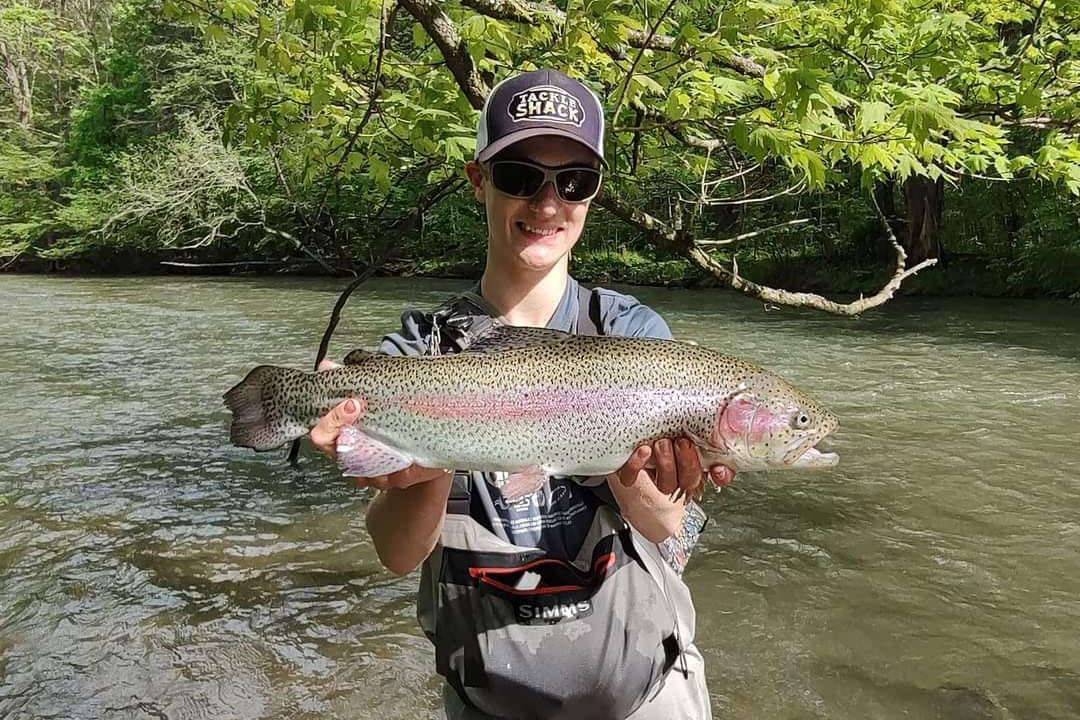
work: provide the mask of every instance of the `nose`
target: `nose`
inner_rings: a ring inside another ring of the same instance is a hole
[[[542,215],[551,216],[557,213],[560,202],[557,192],[552,182],[546,182],[537,193],[530,198],[529,202],[534,210]]]

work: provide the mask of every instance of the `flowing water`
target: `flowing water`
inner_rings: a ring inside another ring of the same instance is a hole
[[[0,563],[0,718],[440,718],[441,708],[431,649],[413,619],[416,575],[397,579],[381,569],[364,529],[367,492],[353,489],[323,457],[307,452],[298,471],[288,468],[281,453],[257,454],[228,445],[220,395],[257,362],[308,367],[341,283],[323,280],[146,278],[100,279],[0,276],[3,316],[0,343]],[[717,718],[823,718],[1062,719],[1080,717],[1080,315],[1074,305],[1044,302],[902,299],[856,320],[797,311],[772,311],[730,292],[632,290],[668,318],[676,335],[757,361],[818,396],[841,417],[839,469],[820,473],[743,474],[723,493],[710,492],[705,502],[712,519],[686,573],[698,607],[698,643],[705,655],[714,711]],[[374,343],[406,307],[433,307],[462,282],[377,279],[358,290],[337,333],[331,356]]]

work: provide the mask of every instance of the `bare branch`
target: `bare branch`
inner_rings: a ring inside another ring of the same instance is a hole
[[[268,234],[279,237],[292,243],[295,248],[307,255],[316,262],[330,275],[340,275],[340,271],[333,268],[321,257],[305,245],[301,240],[291,233],[275,228],[264,223],[263,228]]]
[[[317,223],[321,217],[332,186],[340,174],[356,142],[368,123],[374,112],[379,93],[379,84],[382,73],[382,67],[387,39],[387,14],[384,0],[380,8],[380,17],[378,47],[376,61],[369,94],[369,102],[364,114],[359,122],[350,135],[339,160],[332,169],[314,216]]]
[[[299,259],[288,261],[261,261],[255,260],[231,262],[199,263],[168,261],[162,261],[158,264],[167,266],[189,268],[218,268],[244,266],[267,266],[300,265],[309,264],[315,261]]]
[[[677,0],[670,0],[650,30],[645,42],[638,52],[625,76],[614,110],[611,115],[612,120],[617,120],[620,111],[625,98],[625,93],[633,76],[637,66],[644,54],[645,50],[668,14],[674,6]]]
[[[866,61],[842,47],[835,45],[829,45],[832,49],[844,55],[858,64],[865,73],[869,80],[873,81],[875,76],[872,70]]]
[[[720,240],[699,240],[695,243],[700,246],[717,246],[733,244],[777,229],[783,227],[799,225],[810,222],[810,218],[801,218],[772,225],[755,231],[744,233],[728,238]]]
[[[709,186],[726,183],[737,179],[742,178],[751,173],[754,172],[762,167],[762,163],[756,163],[748,168],[739,170],[733,174],[713,180],[708,181],[705,185]]]
[[[696,266],[710,273],[728,287],[764,301],[794,307],[807,307],[841,315],[854,316],[885,303],[892,297],[906,278],[936,263],[937,259],[929,259],[909,269],[905,269],[906,254],[881,211],[873,200],[879,217],[885,225],[891,242],[897,253],[897,268],[892,278],[875,295],[845,304],[835,302],[814,293],[792,292],[760,285],[740,276],[736,264],[729,270],[696,243],[684,232],[678,231],[662,221],[627,204],[612,196],[604,195],[599,200],[600,204],[614,214],[646,231],[657,245],[675,250]]]
[[[554,25],[565,26],[567,17],[564,11],[547,3],[530,0],[461,0],[462,4],[486,16],[505,21],[524,23],[535,23],[538,17],[549,17]],[[630,48],[656,50],[674,52],[675,37],[638,30],[633,30],[628,33],[627,42]],[[764,67],[750,58],[738,55],[732,55],[727,58],[720,58],[719,63],[745,76],[763,78],[766,72]],[[609,48],[613,58],[624,61],[628,57],[623,47]]]
[[[434,0],[401,0],[401,4],[424,28],[428,35],[434,40],[456,80],[472,106],[476,109],[481,109],[489,92],[489,88],[475,67],[464,43],[452,21]]]
[[[700,138],[696,136],[686,134],[676,127],[668,126],[664,129],[679,141],[689,146],[703,149],[710,152],[720,148],[725,145],[724,141],[713,138]]]
[[[743,205],[764,203],[783,196],[796,194],[800,192],[805,188],[806,183],[805,179],[783,190],[764,197],[755,197],[726,200],[708,200],[706,204],[713,205]]]

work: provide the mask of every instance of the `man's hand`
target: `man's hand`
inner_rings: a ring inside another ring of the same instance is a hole
[[[655,469],[649,472],[657,488],[665,494],[688,498],[700,499],[704,492],[704,473],[697,450],[689,439],[681,438],[674,441],[665,438],[657,441],[651,446],[647,445],[640,446],[617,473],[620,482],[628,487],[635,483],[652,457]],[[716,464],[709,469],[709,478],[719,488],[725,487],[733,481],[735,472],[727,466]]]
[[[334,407],[330,412],[323,416],[309,434],[312,444],[322,452],[332,458],[336,458],[336,441],[342,427],[353,423],[359,418],[359,409],[354,401],[349,399]],[[434,469],[413,465],[388,475],[367,478],[361,477],[352,478],[353,484],[359,488],[373,487],[380,490],[399,489],[446,476],[451,471],[440,469]],[[319,366],[320,372],[339,368],[340,364],[324,359]]]

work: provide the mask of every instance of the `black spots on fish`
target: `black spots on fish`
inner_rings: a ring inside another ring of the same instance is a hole
[[[659,340],[570,336],[558,342],[493,351],[419,358],[372,355],[362,363],[323,373],[281,376],[269,391],[265,412],[312,423],[342,398],[354,394],[365,398],[369,407],[361,423],[382,437],[428,450],[428,460],[463,458],[464,446],[477,464],[493,457],[537,459],[545,465],[571,467],[593,458],[609,458],[648,438],[689,434],[706,440],[712,431],[716,411],[739,385],[763,384],[769,376],[751,364],[698,346]],[[579,409],[560,413],[560,404],[582,403],[583,394],[592,398]],[[475,398],[476,406],[455,410],[462,398]],[[426,395],[427,413],[416,408],[415,399]],[[553,405],[549,413],[541,403]]]
[[[297,371],[269,366],[259,366],[253,370],[239,383],[223,395],[225,404],[233,414],[230,430],[230,438],[234,444],[259,450],[268,450],[279,446],[296,435],[295,423],[291,423],[279,406],[282,398],[281,389],[285,378]]]

